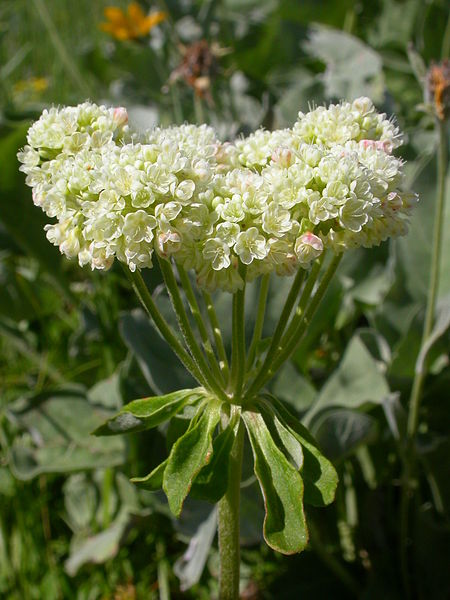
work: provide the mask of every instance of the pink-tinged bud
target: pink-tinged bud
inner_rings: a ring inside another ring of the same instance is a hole
[[[278,147],[280,148],[275,149],[271,157],[273,162],[278,164],[280,166],[285,168],[289,167],[292,163],[292,151],[287,148]]]
[[[116,107],[113,112],[113,117],[118,126],[122,126],[128,123],[128,117],[127,110],[123,107]]]
[[[156,239],[158,249],[161,256],[165,258],[167,257],[169,253],[176,251],[181,243],[181,237],[178,232],[172,231],[168,231],[166,232],[160,232]]]
[[[320,256],[323,251],[323,243],[320,238],[311,232],[307,232],[298,238],[295,243],[294,250],[300,264],[305,266]]]
[[[391,154],[393,149],[393,143],[387,140],[382,141],[380,140],[373,140],[365,139],[360,141],[364,149],[370,148],[374,148],[378,150],[382,150],[388,154]]]

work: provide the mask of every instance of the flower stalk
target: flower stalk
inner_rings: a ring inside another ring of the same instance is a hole
[[[400,506],[400,560],[403,584],[407,597],[411,597],[411,584],[409,574],[408,544],[409,532],[410,506],[414,493],[414,476],[416,465],[415,443],[419,421],[421,399],[423,394],[423,388],[428,371],[428,361],[426,356],[424,361],[417,361],[410,395],[404,453],[404,460]],[[427,342],[432,332],[435,319],[441,260],[443,230],[446,190],[446,183],[448,168],[448,137],[446,120],[436,118],[436,126],[438,137],[438,156],[437,175],[438,185],[433,232],[433,240],[428,291],[424,324],[421,345],[422,349]]]

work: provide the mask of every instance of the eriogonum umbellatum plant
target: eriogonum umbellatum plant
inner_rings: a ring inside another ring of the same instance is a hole
[[[87,103],[74,107],[46,110],[28,132],[28,144],[18,156],[33,192],[33,200],[53,221],[46,226],[47,238],[69,258],[77,258],[80,265],[106,270],[120,260],[147,313],[185,366],[200,384],[198,388],[132,401],[95,433],[101,435],[120,434],[154,427],[184,411],[193,416],[186,432],[174,443],[167,459],[149,474],[133,481],[149,490],[164,489],[171,509],[178,516],[188,493],[219,504],[219,541],[221,560],[221,598],[236,598],[238,563],[238,518],[240,469],[245,428],[254,455],[254,469],[265,500],[264,538],[271,547],[286,554],[302,551],[308,539],[303,502],[322,507],[333,500],[338,477],[331,463],[323,456],[310,434],[283,404],[264,390],[267,383],[296,349],[346,249],[375,246],[392,236],[404,235],[415,196],[401,191],[402,161],[391,153],[402,143],[397,127],[383,114],[378,114],[369,98],[358,99],[301,113],[292,128],[272,132],[259,130],[245,138],[222,144],[211,127],[188,125],[157,129],[141,135],[129,133],[126,110]],[[292,284],[273,336],[264,344],[260,344],[270,277],[292,276]],[[151,267],[156,260],[159,264],[178,320],[181,336],[163,318],[139,271]],[[221,290],[233,293],[231,360],[228,356],[210,292]],[[246,349],[244,302],[246,283],[260,277],[260,293],[252,339]]]

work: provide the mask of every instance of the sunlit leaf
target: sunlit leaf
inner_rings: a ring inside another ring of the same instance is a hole
[[[99,436],[120,434],[133,432],[153,428],[169,419],[182,410],[187,403],[193,403],[206,395],[202,387],[197,389],[181,390],[162,396],[157,396],[135,400],[124,406],[118,414],[111,418],[103,425],[95,430],[94,434]]]

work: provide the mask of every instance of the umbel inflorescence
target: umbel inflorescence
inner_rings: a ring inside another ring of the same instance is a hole
[[[272,272],[288,276],[300,268],[305,268],[328,247],[338,254],[347,248],[376,245],[387,238],[405,234],[412,196],[399,190],[402,180],[402,160],[390,154],[400,143],[398,130],[386,115],[377,113],[370,99],[360,98],[350,103],[346,102],[301,113],[292,128],[270,132],[262,130],[232,143],[221,143],[211,127],[188,125],[156,129],[138,138],[129,134],[126,110],[85,103],[75,107],[46,110],[28,132],[28,145],[18,155],[29,184],[33,189],[33,201],[55,222],[46,226],[47,238],[66,255],[93,269],[108,269],[116,258],[133,270],[151,267],[154,252],[165,258],[172,258],[186,269],[194,269],[200,286],[211,291],[218,288],[234,292],[243,285],[238,267],[240,262],[247,266],[247,280]]]

